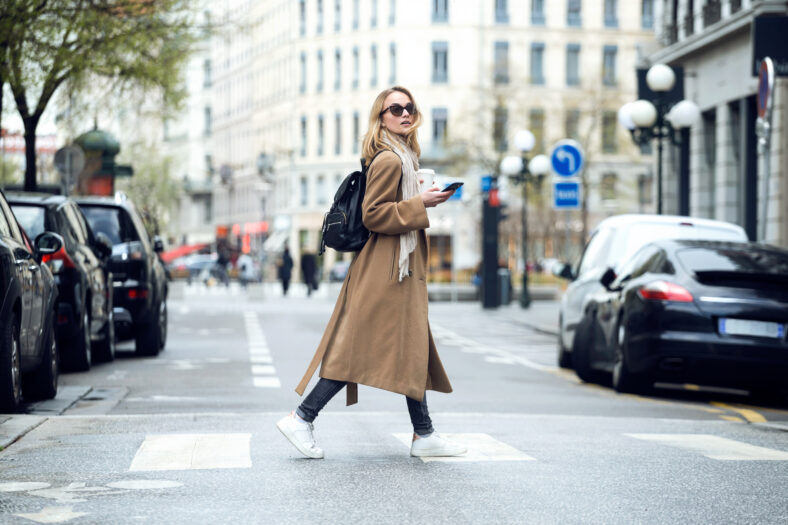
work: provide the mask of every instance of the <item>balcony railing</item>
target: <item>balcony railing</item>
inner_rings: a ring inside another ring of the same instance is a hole
[[[688,37],[694,34],[694,13],[687,13],[684,18],[684,22],[685,36]]]
[[[704,28],[708,27],[721,20],[721,0],[708,0],[706,4],[703,7],[703,18]]]
[[[740,0],[729,0],[730,2],[730,10],[731,14],[735,13],[741,10],[742,5],[742,1]]]
[[[666,45],[670,45],[676,43],[678,40],[678,26],[671,24],[665,25],[664,37],[666,41]]]

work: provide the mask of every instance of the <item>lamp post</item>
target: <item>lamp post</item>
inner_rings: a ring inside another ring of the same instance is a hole
[[[682,100],[671,107],[665,99],[665,94],[673,89],[676,77],[673,69],[664,64],[655,64],[646,73],[646,83],[655,96],[653,100],[642,99],[623,105],[618,112],[618,122],[629,130],[635,143],[643,146],[653,139],[657,138],[657,214],[663,214],[662,182],[662,155],[662,140],[668,138],[674,146],[681,143],[680,132],[696,123],[700,116],[700,110],[696,104],[688,100]]]
[[[500,172],[509,177],[510,181],[521,186],[522,194],[521,223],[521,247],[523,268],[522,289],[519,300],[522,308],[529,308],[531,301],[528,285],[527,247],[528,241],[527,210],[528,194],[528,182],[534,183],[536,190],[540,191],[542,180],[549,170],[550,164],[549,159],[544,155],[537,155],[529,161],[527,155],[533,148],[535,143],[534,135],[529,130],[521,130],[515,136],[514,142],[521,155],[512,155],[502,158],[500,165]]]

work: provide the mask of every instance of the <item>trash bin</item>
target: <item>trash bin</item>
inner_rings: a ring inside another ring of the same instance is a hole
[[[497,270],[500,304],[503,305],[508,305],[511,300],[511,293],[510,295],[511,284],[510,271],[506,268],[500,268]]]

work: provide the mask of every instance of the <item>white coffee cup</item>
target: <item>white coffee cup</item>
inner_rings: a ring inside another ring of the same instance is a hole
[[[430,184],[434,183],[435,175],[435,171],[432,169],[426,169],[422,168],[417,171],[417,176],[419,180]]]

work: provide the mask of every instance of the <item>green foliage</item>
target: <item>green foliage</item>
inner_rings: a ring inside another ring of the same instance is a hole
[[[22,172],[18,163],[9,157],[5,158],[0,157],[0,187],[4,187],[9,184],[17,184],[21,182]]]
[[[179,184],[172,178],[173,166],[173,158],[162,155],[156,146],[140,144],[133,144],[129,149],[125,157],[134,159],[134,176],[127,178],[116,178],[116,190],[124,191],[134,203],[143,218],[147,230],[150,235],[157,235],[166,230],[172,213],[176,210],[179,193]]]
[[[111,79],[117,83],[119,89],[132,86],[147,91],[156,91],[166,105],[178,106],[184,96],[180,73],[188,58],[190,50],[199,37],[195,22],[194,2],[181,0],[3,0],[0,10],[0,87],[7,81],[28,134],[33,137],[40,118],[57,89],[67,80],[75,87],[88,90],[95,75]],[[25,183],[35,185],[35,163],[28,163]],[[27,144],[29,151],[33,151],[33,144]]]

